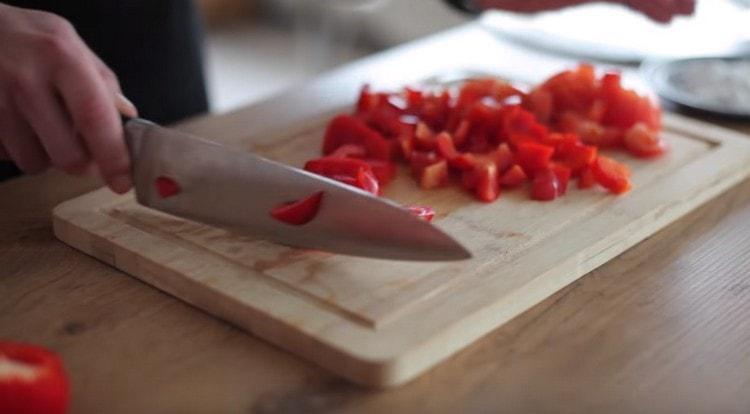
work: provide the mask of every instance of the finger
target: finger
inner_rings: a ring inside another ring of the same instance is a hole
[[[42,145],[53,165],[65,171],[77,171],[80,167],[88,162],[89,157],[86,151],[77,138],[72,125],[59,101],[55,96],[53,88],[47,84],[27,78],[16,83],[13,96],[19,112],[32,128]]]
[[[132,118],[138,117],[138,113],[137,109],[134,104],[121,93],[117,93],[115,96],[115,105],[118,112],[123,115],[127,117]]]
[[[73,120],[76,129],[82,136],[103,178],[112,190],[118,193],[124,193],[132,187],[132,180],[130,174],[130,160],[124,143],[122,125],[116,109],[115,100],[112,93],[105,84],[95,66],[86,61],[69,61],[69,66],[64,70],[58,72],[56,82],[57,87]]]
[[[493,9],[498,9],[516,12],[530,13],[549,10],[555,10],[574,5],[592,2],[594,0],[477,0],[474,2],[480,10]]]
[[[695,10],[695,0],[676,0],[675,8],[676,14],[687,15],[692,15]]]
[[[26,173],[32,174],[40,172],[46,169],[49,165],[49,159],[30,126],[23,120],[14,108],[4,108],[3,112],[0,116],[0,151],[5,151],[0,158],[9,159],[13,161],[19,169]]]
[[[645,14],[650,18],[655,21],[663,23],[668,23],[673,18],[673,13],[662,1],[644,0],[627,0],[626,5],[633,9],[641,12]]]

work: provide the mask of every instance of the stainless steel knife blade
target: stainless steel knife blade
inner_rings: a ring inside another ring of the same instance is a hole
[[[175,215],[236,231],[243,231],[251,235],[290,246],[315,249],[356,256],[402,260],[444,261],[470,258],[471,254],[456,241],[435,226],[420,219],[391,201],[373,196],[356,188],[248,153],[233,150],[212,142],[157,125],[143,119],[131,119],[125,123],[125,135],[133,163],[135,189],[138,203]],[[324,193],[320,208],[314,220],[300,226],[287,225],[271,217],[270,211],[279,204],[304,198],[319,191]],[[179,184],[181,191],[172,197],[163,198],[156,192],[155,179],[161,176],[169,177]]]

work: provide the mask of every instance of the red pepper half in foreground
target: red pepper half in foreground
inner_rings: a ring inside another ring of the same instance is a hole
[[[284,223],[292,225],[302,225],[308,223],[317,215],[323,196],[323,192],[318,192],[303,199],[288,203],[285,203],[272,209],[270,213],[275,219]]]
[[[181,189],[179,185],[176,181],[171,178],[164,176],[158,176],[155,181],[154,184],[158,193],[160,197],[165,198],[171,197],[180,193]]]
[[[7,414],[60,414],[65,413],[69,402],[69,384],[59,357],[46,349],[32,345],[19,343],[0,341],[0,413]]]

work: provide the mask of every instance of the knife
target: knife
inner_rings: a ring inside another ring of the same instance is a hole
[[[235,231],[241,231],[257,237],[290,246],[364,257],[401,260],[443,261],[469,259],[471,255],[461,244],[435,226],[418,218],[402,207],[384,198],[379,198],[357,188],[248,153],[229,149],[216,143],[160,126],[138,117],[125,121],[125,137],[133,165],[134,184],[137,201],[142,205],[182,217]],[[317,215],[305,225],[293,226],[276,220],[269,214],[272,209],[284,203],[305,198],[322,190],[323,196]],[[169,177],[179,185],[181,192],[166,198],[159,195],[155,183],[157,177]]]

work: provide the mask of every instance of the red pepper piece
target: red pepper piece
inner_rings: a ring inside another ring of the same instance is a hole
[[[465,189],[472,191],[479,200],[486,202],[490,202],[498,198],[500,194],[500,185],[497,167],[494,163],[486,159],[478,160],[473,169],[464,171],[462,175],[462,184]]]
[[[168,198],[178,194],[181,192],[181,188],[177,182],[171,178],[164,176],[158,176],[154,182],[157,192],[161,198]]]
[[[7,414],[43,413],[52,414],[65,414],[69,401],[69,384],[59,357],[46,349],[33,345],[9,342],[0,342],[0,412]]]
[[[270,213],[275,219],[284,223],[297,226],[305,224],[311,221],[317,215],[324,192],[317,192],[310,196],[296,201],[283,204],[273,208]]]
[[[379,187],[377,179],[370,164],[364,160],[351,158],[337,158],[329,156],[308,161],[303,168],[306,170],[357,187],[374,194],[379,194]]]
[[[421,188],[426,189],[432,189],[444,185],[449,179],[447,160],[440,160],[423,168],[419,177],[419,183]]]
[[[410,165],[412,174],[416,177],[421,177],[423,169],[428,166],[438,162],[442,159],[434,152],[414,151],[410,160]]]
[[[500,186],[498,178],[498,173],[497,166],[491,162],[480,164],[475,171],[476,175],[476,180],[474,189],[476,197],[483,202],[491,202],[498,198],[500,194]]]
[[[414,128],[408,127],[403,130],[396,138],[397,147],[398,151],[405,160],[410,160],[411,156],[415,149],[414,134]]]
[[[528,177],[521,167],[515,163],[513,166],[504,173],[500,179],[500,184],[505,187],[515,187],[520,185],[527,181],[528,181]]]
[[[360,169],[371,171],[370,165],[366,162],[360,159],[348,158],[326,157],[310,160],[305,164],[304,169],[311,172],[328,177],[343,176],[356,177]]]
[[[629,179],[630,171],[627,166],[618,162],[613,159],[603,156],[599,156],[592,166],[592,171],[595,181],[615,194],[620,194],[626,192],[632,187]]]
[[[502,173],[512,166],[514,162],[514,156],[510,148],[507,143],[501,143],[496,149],[486,155],[493,162],[494,162],[498,169],[498,172]]]
[[[435,139],[436,143],[436,149],[438,154],[450,162],[454,158],[459,155],[458,151],[456,149],[454,144],[453,139],[449,133],[445,132],[441,132]]]
[[[532,181],[531,198],[535,200],[544,201],[550,201],[555,199],[560,193],[560,182],[554,172],[550,170],[544,170],[537,173]]]
[[[371,168],[374,175],[381,187],[386,185],[390,183],[396,175],[397,171],[396,165],[392,162],[388,161],[373,159],[364,159],[363,161],[370,165]]]
[[[364,146],[357,144],[346,144],[339,147],[330,154],[331,157],[350,158],[362,158],[366,157],[366,150]]]
[[[458,147],[462,146],[467,140],[471,131],[471,123],[466,119],[462,119],[458,125],[453,135],[454,141],[455,146]]]
[[[422,206],[415,205],[411,206],[404,207],[408,210],[413,214],[422,219],[429,222],[433,219],[435,214],[435,210],[431,207],[427,206]]]
[[[423,102],[423,95],[422,91],[414,88],[406,87],[404,93],[405,98],[409,109],[413,109],[421,107]]]
[[[664,153],[667,148],[666,142],[659,137],[658,133],[651,129],[643,122],[639,122],[626,131],[623,140],[626,149],[635,156],[645,158],[658,156]]]
[[[381,193],[380,186],[377,179],[374,174],[371,170],[360,169],[357,176],[355,186],[364,190],[374,195],[380,195]]]
[[[423,122],[418,122],[415,128],[414,135],[415,142],[418,148],[422,150],[431,150],[435,149],[436,141],[435,133],[431,130],[429,126]]]
[[[568,185],[571,175],[571,170],[569,167],[559,164],[553,163],[550,168],[557,178],[559,184],[558,191],[558,196],[565,194],[567,191]]]
[[[357,113],[361,113],[369,111],[375,108],[380,104],[381,96],[378,94],[372,93],[368,84],[365,84],[362,88],[360,92],[358,100],[356,105],[356,109]]]
[[[578,183],[578,188],[583,189],[591,188],[592,186],[596,184],[596,181],[593,174],[592,168],[590,166],[585,168],[580,172]]]
[[[381,134],[367,126],[362,120],[350,115],[343,114],[336,117],[329,123],[324,137],[323,148],[323,153],[327,155],[330,154],[342,145],[351,144],[355,144],[364,146],[369,156],[374,158],[387,160],[392,158],[394,147],[392,143],[384,138]]]
[[[549,168],[550,161],[554,152],[554,148],[546,145],[529,142],[524,142],[519,145],[516,155],[516,161],[524,170],[526,172],[533,176],[537,172],[545,170]]]
[[[558,147],[557,155],[559,155],[559,159],[562,163],[570,168],[573,172],[578,173],[583,169],[593,163],[597,156],[597,147],[586,145],[580,143],[566,142],[562,142]]]

